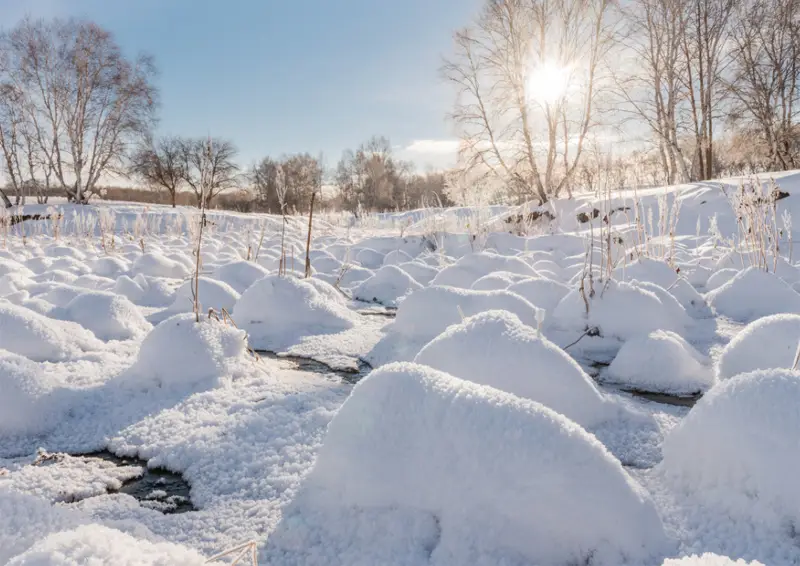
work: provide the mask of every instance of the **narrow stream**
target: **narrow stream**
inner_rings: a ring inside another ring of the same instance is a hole
[[[344,381],[348,383],[357,383],[371,371],[372,367],[366,362],[362,360],[358,360],[358,370],[334,368],[323,362],[309,358],[299,356],[279,354],[273,351],[261,350],[254,351],[260,356],[290,364],[292,369],[320,374],[334,374],[340,377]]]

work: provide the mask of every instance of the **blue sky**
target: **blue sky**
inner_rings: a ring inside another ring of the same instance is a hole
[[[388,135],[400,156],[414,161],[420,169],[444,166],[451,158],[452,129],[445,117],[453,98],[451,89],[439,77],[438,70],[451,45],[452,31],[467,24],[480,5],[480,0],[5,0],[0,0],[0,19],[6,27],[27,14],[37,17],[68,16],[91,19],[113,32],[126,53],[144,51],[154,55],[160,72],[157,82],[161,92],[160,132],[183,135],[214,135],[232,139],[240,147],[243,166],[263,156],[303,151],[324,152],[328,164],[335,164],[344,148],[354,147],[374,134]]]

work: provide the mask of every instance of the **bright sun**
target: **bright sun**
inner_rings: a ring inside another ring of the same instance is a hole
[[[541,64],[533,68],[528,80],[527,89],[529,100],[544,104],[553,104],[561,100],[567,93],[570,81],[570,69],[550,61]]]

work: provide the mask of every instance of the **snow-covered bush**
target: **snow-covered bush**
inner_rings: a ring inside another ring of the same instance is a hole
[[[704,392],[710,388],[714,382],[710,361],[680,336],[672,332],[662,330],[658,330],[648,334],[634,337],[625,342],[608,369],[608,380],[634,389],[678,395]]]
[[[316,565],[383,564],[437,565],[458,564],[591,564],[601,566],[646,562],[670,548],[652,501],[600,442],[572,421],[534,402],[488,387],[474,384],[418,364],[392,364],[376,371],[360,382],[332,421],[315,465],[296,500],[285,512],[277,532],[271,536],[267,556],[269,563]]]
[[[585,427],[593,426],[612,416],[612,406],[578,364],[565,352],[545,338],[538,330],[522,324],[516,316],[506,311],[493,310],[478,314],[450,327],[421,350],[414,361],[472,382],[493,387],[540,403],[566,416]]]
[[[708,304],[719,314],[740,322],[749,322],[761,317],[781,313],[800,313],[800,295],[776,275],[754,267],[749,267],[707,295]]]
[[[784,368],[792,368],[800,340],[800,315],[790,314],[778,314],[761,318],[749,324],[730,341],[723,350],[717,362],[716,372],[719,379],[727,379],[739,374],[759,369]]]

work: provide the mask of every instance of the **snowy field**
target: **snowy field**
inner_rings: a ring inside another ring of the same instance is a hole
[[[783,173],[761,186],[730,180],[552,202],[543,217],[512,208],[426,210],[367,216],[317,215],[312,234],[310,278],[303,278],[308,219],[281,217],[212,212],[203,227],[195,210],[117,203],[74,207],[59,203],[2,212],[0,235],[0,565],[165,565],[169,564],[356,565],[720,566],[800,564],[800,372],[794,371],[800,338],[800,265],[793,260],[792,217],[800,219],[800,173]],[[11,225],[11,214],[47,216]],[[201,277],[194,282],[198,241]]]

